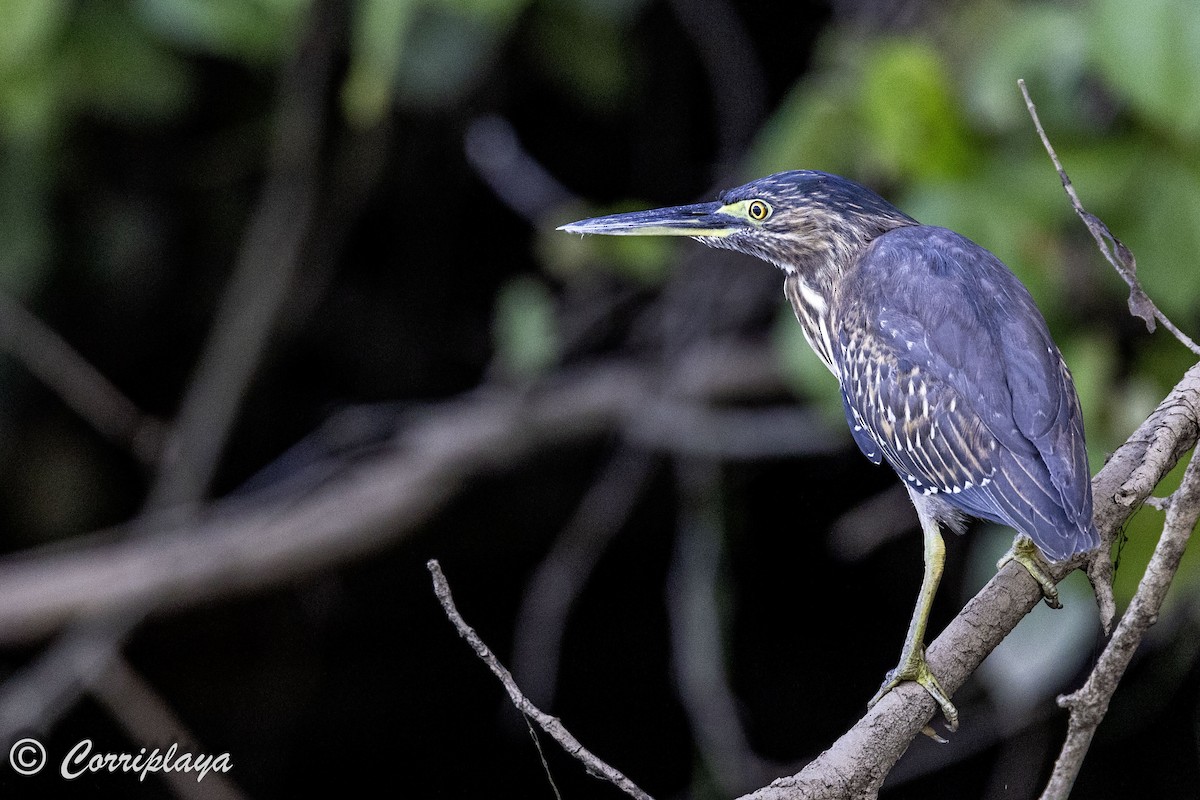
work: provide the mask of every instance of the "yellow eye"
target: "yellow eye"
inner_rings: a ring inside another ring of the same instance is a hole
[[[747,207],[747,214],[751,220],[758,222],[762,222],[770,216],[771,212],[771,207],[765,202],[761,200],[752,200]]]

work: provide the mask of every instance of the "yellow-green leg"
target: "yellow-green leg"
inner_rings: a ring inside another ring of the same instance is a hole
[[[867,706],[872,707],[888,692],[903,681],[910,680],[919,683],[939,704],[951,731],[957,730],[959,714],[925,660],[924,640],[929,614],[943,570],[945,555],[945,547],[938,525],[924,497],[911,492],[921,523],[924,545],[924,573],[919,595],[905,640],[898,666],[889,672],[884,683]],[[928,727],[925,732],[935,738],[939,738]]]
[[[1010,551],[997,562],[997,570],[1001,569],[1011,561],[1015,561],[1023,566],[1041,587],[1046,604],[1052,608],[1062,608],[1055,583],[1048,575],[1045,561],[1039,550],[1032,540],[1023,534],[1019,534],[1015,539]]]

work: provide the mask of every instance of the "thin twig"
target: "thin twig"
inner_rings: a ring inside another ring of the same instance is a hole
[[[1018,83],[1037,132],[1058,173],[1063,186],[1075,211],[1088,228],[1101,252],[1130,288],[1129,305],[1132,314],[1143,319],[1149,331],[1153,332],[1156,318],[1182,343],[1194,353],[1200,356],[1200,346],[1173,324],[1151,300],[1142,288],[1136,276],[1136,260],[1131,252],[1109,229],[1099,218],[1084,209],[1070,180],[1040,121],[1034,104],[1023,79],[1019,79]]]
[[[612,538],[624,525],[655,471],[655,457],[649,453],[623,446],[606,463],[559,536],[528,582],[516,619],[512,660],[514,670],[532,698],[548,707],[552,707],[556,692],[559,661],[564,633],[570,612]]]
[[[548,761],[534,725],[528,716],[523,715],[522,717],[526,724],[528,731],[538,753],[540,761],[556,800],[562,800],[562,795],[555,781]]]
[[[609,781],[630,796],[642,800],[653,799],[619,771],[597,757],[584,747],[563,725],[560,720],[543,712],[524,696],[509,672],[462,617],[455,606],[448,584],[437,561],[431,560],[426,564],[433,578],[434,591],[446,614],[460,635],[486,664],[501,682],[514,705],[528,719],[532,719],[568,753],[583,763],[590,773]]]
[[[313,6],[307,32],[281,76],[281,102],[276,115],[268,177],[248,225],[231,278],[226,285],[202,353],[169,434],[163,462],[146,503],[153,508],[190,505],[205,497],[253,376],[258,369],[299,266],[316,201],[328,84],[331,78],[339,26],[331,23],[340,12],[335,6]]]
[[[92,694],[119,723],[137,745],[165,750],[171,744],[177,744],[186,752],[198,755],[203,751],[194,735],[188,730],[169,705],[149,683],[122,657],[113,658],[104,674],[94,685]],[[174,796],[183,800],[242,800],[244,795],[229,777],[216,770],[207,773],[201,782],[191,773],[165,770],[159,775],[169,786]],[[235,761],[238,755],[234,752],[230,761]]]
[[[1133,599],[1083,687],[1074,693],[1059,699],[1059,705],[1070,710],[1069,728],[1061,752],[1045,790],[1041,796],[1042,800],[1065,800],[1069,795],[1097,728],[1107,712],[1112,697],[1146,631],[1155,622],[1177,570],[1193,529],[1200,517],[1200,457],[1195,452],[1186,469],[1181,485],[1171,498],[1161,536]]]
[[[542,218],[554,209],[567,204],[582,204],[558,180],[523,147],[512,124],[500,115],[490,114],[471,120],[464,137],[464,149],[468,162],[499,199],[530,223],[539,224]]]
[[[726,639],[722,629],[719,598],[720,565],[723,555],[723,537],[720,501],[720,462],[701,458],[676,458],[675,466],[679,521],[665,590],[671,638],[671,663],[683,708],[705,766],[724,796],[732,796],[746,791],[779,774],[781,767],[760,757],[753,749],[740,717],[739,706],[725,662]]]
[[[144,464],[151,465],[157,460],[165,429],[161,421],[144,413],[60,335],[6,293],[0,292],[0,348],[9,352],[68,406],[103,436],[123,446]]]

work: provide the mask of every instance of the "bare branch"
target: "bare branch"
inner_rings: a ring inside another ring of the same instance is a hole
[[[1060,706],[1070,709],[1070,721],[1067,736],[1046,789],[1041,796],[1043,800],[1067,800],[1095,732],[1107,712],[1112,697],[1146,631],[1156,620],[1193,530],[1200,516],[1200,455],[1194,452],[1186,470],[1180,487],[1172,496],[1161,536],[1133,599],[1083,687],[1072,694],[1059,699]]]
[[[1200,356],[1200,346],[1175,326],[1151,300],[1142,288],[1136,276],[1136,260],[1131,252],[1108,228],[1099,218],[1085,210],[1040,121],[1036,109],[1023,79],[1019,79],[1018,83],[1037,132],[1059,175],[1061,181],[1074,209],[1091,233],[1103,255],[1130,287],[1129,307],[1132,314],[1144,320],[1150,333],[1154,331],[1156,319],[1160,322],[1182,343],[1194,353]]]
[[[119,723],[135,742],[148,743],[176,743],[188,749],[201,750],[195,737],[186,727],[166,702],[124,658],[118,657],[112,660],[104,674],[92,689],[92,694]],[[218,771],[209,772],[201,782],[186,772],[165,770],[159,775],[169,785],[173,795],[183,800],[239,800],[245,796],[230,779]]]
[[[680,699],[707,769],[724,795],[732,795],[760,784],[781,769],[755,754],[740,718],[738,705],[725,664],[718,596],[718,586],[723,548],[723,535],[720,505],[720,465],[711,459],[681,458],[675,460],[679,523],[665,592],[671,636],[671,661],[679,689]]]
[[[432,575],[434,591],[446,614],[460,635],[486,664],[501,682],[515,707],[527,718],[534,721],[568,753],[583,763],[589,772],[610,782],[632,797],[642,800],[653,799],[619,771],[597,757],[584,747],[562,724],[560,720],[543,712],[527,699],[516,684],[511,675],[477,634],[465,621],[456,608],[447,582],[436,560],[429,560],[427,566]]]
[[[17,642],[44,635],[67,622],[130,608],[174,608],[287,582],[362,556],[405,535],[431,514],[472,475],[513,464],[538,448],[621,429],[653,402],[661,374],[620,362],[566,374],[533,393],[484,388],[428,412],[390,447],[343,470],[319,488],[267,501],[254,495],[213,505],[203,522],[159,524],[157,534],[125,541],[112,530],[73,549],[27,553],[0,560],[0,641]],[[1097,523],[1107,550],[1118,529],[1179,457],[1195,444],[1200,414],[1200,367],[1195,366],[1093,479]],[[758,797],[839,796],[814,789],[834,775],[834,786],[860,787],[882,778],[933,714],[934,705],[922,689],[901,685],[878,704],[846,736],[796,776],[763,791]],[[1040,598],[1040,590],[1019,567],[1011,567],[998,574],[929,648],[929,661],[952,692]],[[38,698],[43,682],[26,683],[19,706],[0,702],[4,724],[33,724],[62,712],[66,698]],[[728,397],[735,382],[718,370],[699,369],[690,375],[709,374],[708,385]],[[51,661],[75,665],[74,656],[93,650],[82,646]],[[101,675],[113,650],[87,660]],[[693,385],[690,395],[702,399],[703,388]],[[867,784],[849,778],[858,769]],[[1059,566],[1058,578],[1077,562]],[[94,640],[80,633],[84,646]],[[154,530],[153,520],[138,523]]]
[[[621,361],[565,372],[531,390],[486,386],[424,411],[391,445],[340,469],[319,486],[282,494],[270,488],[208,505],[201,519],[141,517],[128,525],[74,539],[70,548],[54,547],[0,558],[0,643],[23,641],[46,635],[74,619],[107,614],[128,607],[173,608],[272,586],[350,561],[404,537],[436,511],[472,476],[508,467],[541,448],[636,428],[635,420],[657,402],[661,371]],[[711,385],[728,397],[733,383],[716,369],[708,369]],[[692,395],[702,402],[704,388],[693,383]],[[760,376],[752,376],[753,387],[760,386]],[[146,535],[128,536],[135,527]]]
[[[146,502],[152,507],[187,506],[205,496],[245,394],[263,356],[299,264],[315,202],[328,81],[331,77],[339,26],[331,22],[338,11],[331,6],[315,4],[306,33],[292,61],[283,69],[280,107],[276,112],[269,176],[251,218],[232,275],[224,291],[200,359],[169,434],[163,465]]]
[[[796,775],[783,778],[744,797],[748,800],[798,800],[802,798],[874,798],[891,768],[938,709],[924,688],[909,682],[892,690],[843,736]],[[1094,519],[1103,539],[1099,550],[1053,566],[1050,575],[1057,581],[1078,566],[1108,563],[1108,549],[1118,530],[1179,458],[1196,444],[1200,421],[1200,364],[1193,366],[1152,414],[1114,454],[1093,479]],[[927,649],[928,664],[951,695],[1042,598],[1040,589],[1024,570],[1011,563],[990,580]],[[1136,473],[1145,473],[1146,481],[1133,484],[1129,478]]]
[[[537,224],[542,217],[555,208],[570,203],[580,203],[544,166],[523,148],[515,130],[507,119],[498,115],[484,115],[471,121],[464,137],[464,149],[468,161],[497,197],[511,209],[531,223]]]
[[[512,660],[513,668],[532,698],[546,706],[552,706],[555,695],[560,654],[568,616],[610,540],[625,523],[654,472],[655,457],[645,452],[622,447],[609,460],[584,497],[570,520],[530,579],[516,619]]]
[[[160,453],[155,479],[142,515],[129,526],[135,540],[147,535],[147,512],[174,506],[189,508],[204,497],[250,379],[256,368],[295,267],[315,193],[316,167],[326,83],[332,72],[338,3],[313,3],[306,33],[294,58],[284,69],[271,172],[200,365]],[[146,572],[127,577],[124,603],[97,604],[87,594],[106,595],[83,571],[75,571],[76,588],[86,593],[75,600],[92,616],[101,617],[94,625],[86,617],[39,655],[35,661],[0,687],[0,706],[11,712],[0,719],[0,739],[11,739],[24,715],[33,715],[33,725],[50,726],[118,655],[123,642],[162,596],[148,585]],[[151,565],[162,558],[150,553]],[[135,548],[146,543],[130,541]]]
[[[161,421],[144,413],[61,336],[7,294],[0,292],[0,347],[12,354],[39,380],[54,392],[67,405],[103,436],[123,446],[144,464],[151,465],[157,460],[164,432]]]

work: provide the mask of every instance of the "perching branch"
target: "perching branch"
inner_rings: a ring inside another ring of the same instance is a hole
[[[938,709],[924,688],[908,682],[892,690],[841,738],[797,774],[777,780],[769,786],[745,796],[744,800],[796,800],[803,798],[874,798],[893,765]],[[1116,452],[1093,479],[1094,518],[1104,543],[1111,543],[1118,530],[1179,458],[1196,444],[1200,423],[1200,364],[1194,365],[1152,414]],[[1042,598],[1040,589],[1024,570],[1011,563],[988,582],[926,650],[929,665],[952,695]],[[1052,567],[1051,576],[1057,581],[1088,560],[1084,555]],[[1136,473],[1152,478],[1153,482],[1130,481]]]
[[[563,747],[565,751],[583,763],[589,772],[608,781],[630,796],[642,800],[653,799],[619,771],[597,757],[588,750],[564,727],[559,719],[543,712],[524,696],[509,672],[462,617],[455,606],[448,584],[436,560],[429,560],[427,566],[432,575],[434,591],[446,614],[460,635],[486,664],[501,682],[514,705],[526,718],[531,720]]]
[[[1200,461],[1194,452],[1179,489],[1166,502],[1167,513],[1162,535],[1127,611],[1082,689],[1059,699],[1060,706],[1070,709],[1069,730],[1043,795],[1043,800],[1065,800],[1069,795],[1095,733],[1124,674],[1145,633],[1156,620],[1192,532],[1200,515]],[[1044,130],[1023,80],[1017,81],[1042,143],[1050,156],[1075,209],[1090,230],[1104,256],[1130,286],[1130,312],[1144,319],[1152,332],[1156,318],[1193,352],[1200,354],[1200,348],[1167,319],[1142,290],[1136,278],[1136,262],[1132,254],[1099,219],[1084,210]],[[1113,496],[1115,502],[1131,509],[1144,500],[1163,475],[1162,466],[1179,458],[1179,442],[1173,439],[1170,428],[1164,427],[1148,432],[1142,461]],[[1182,398],[1176,414],[1194,424],[1198,414],[1195,398]],[[1104,543],[1111,546],[1113,536],[1105,536]]]
[[[1168,319],[1165,315],[1150,299],[1141,286],[1136,275],[1136,260],[1132,253],[1120,240],[1116,238],[1101,220],[1084,209],[1073,186],[1045,132],[1023,79],[1019,79],[1018,83],[1037,132],[1057,171],[1062,183],[1075,211],[1088,228],[1105,258],[1130,287],[1129,307],[1132,314],[1144,320],[1150,333],[1154,331],[1156,319],[1162,323],[1174,336],[1194,353],[1200,356],[1200,347]]]

